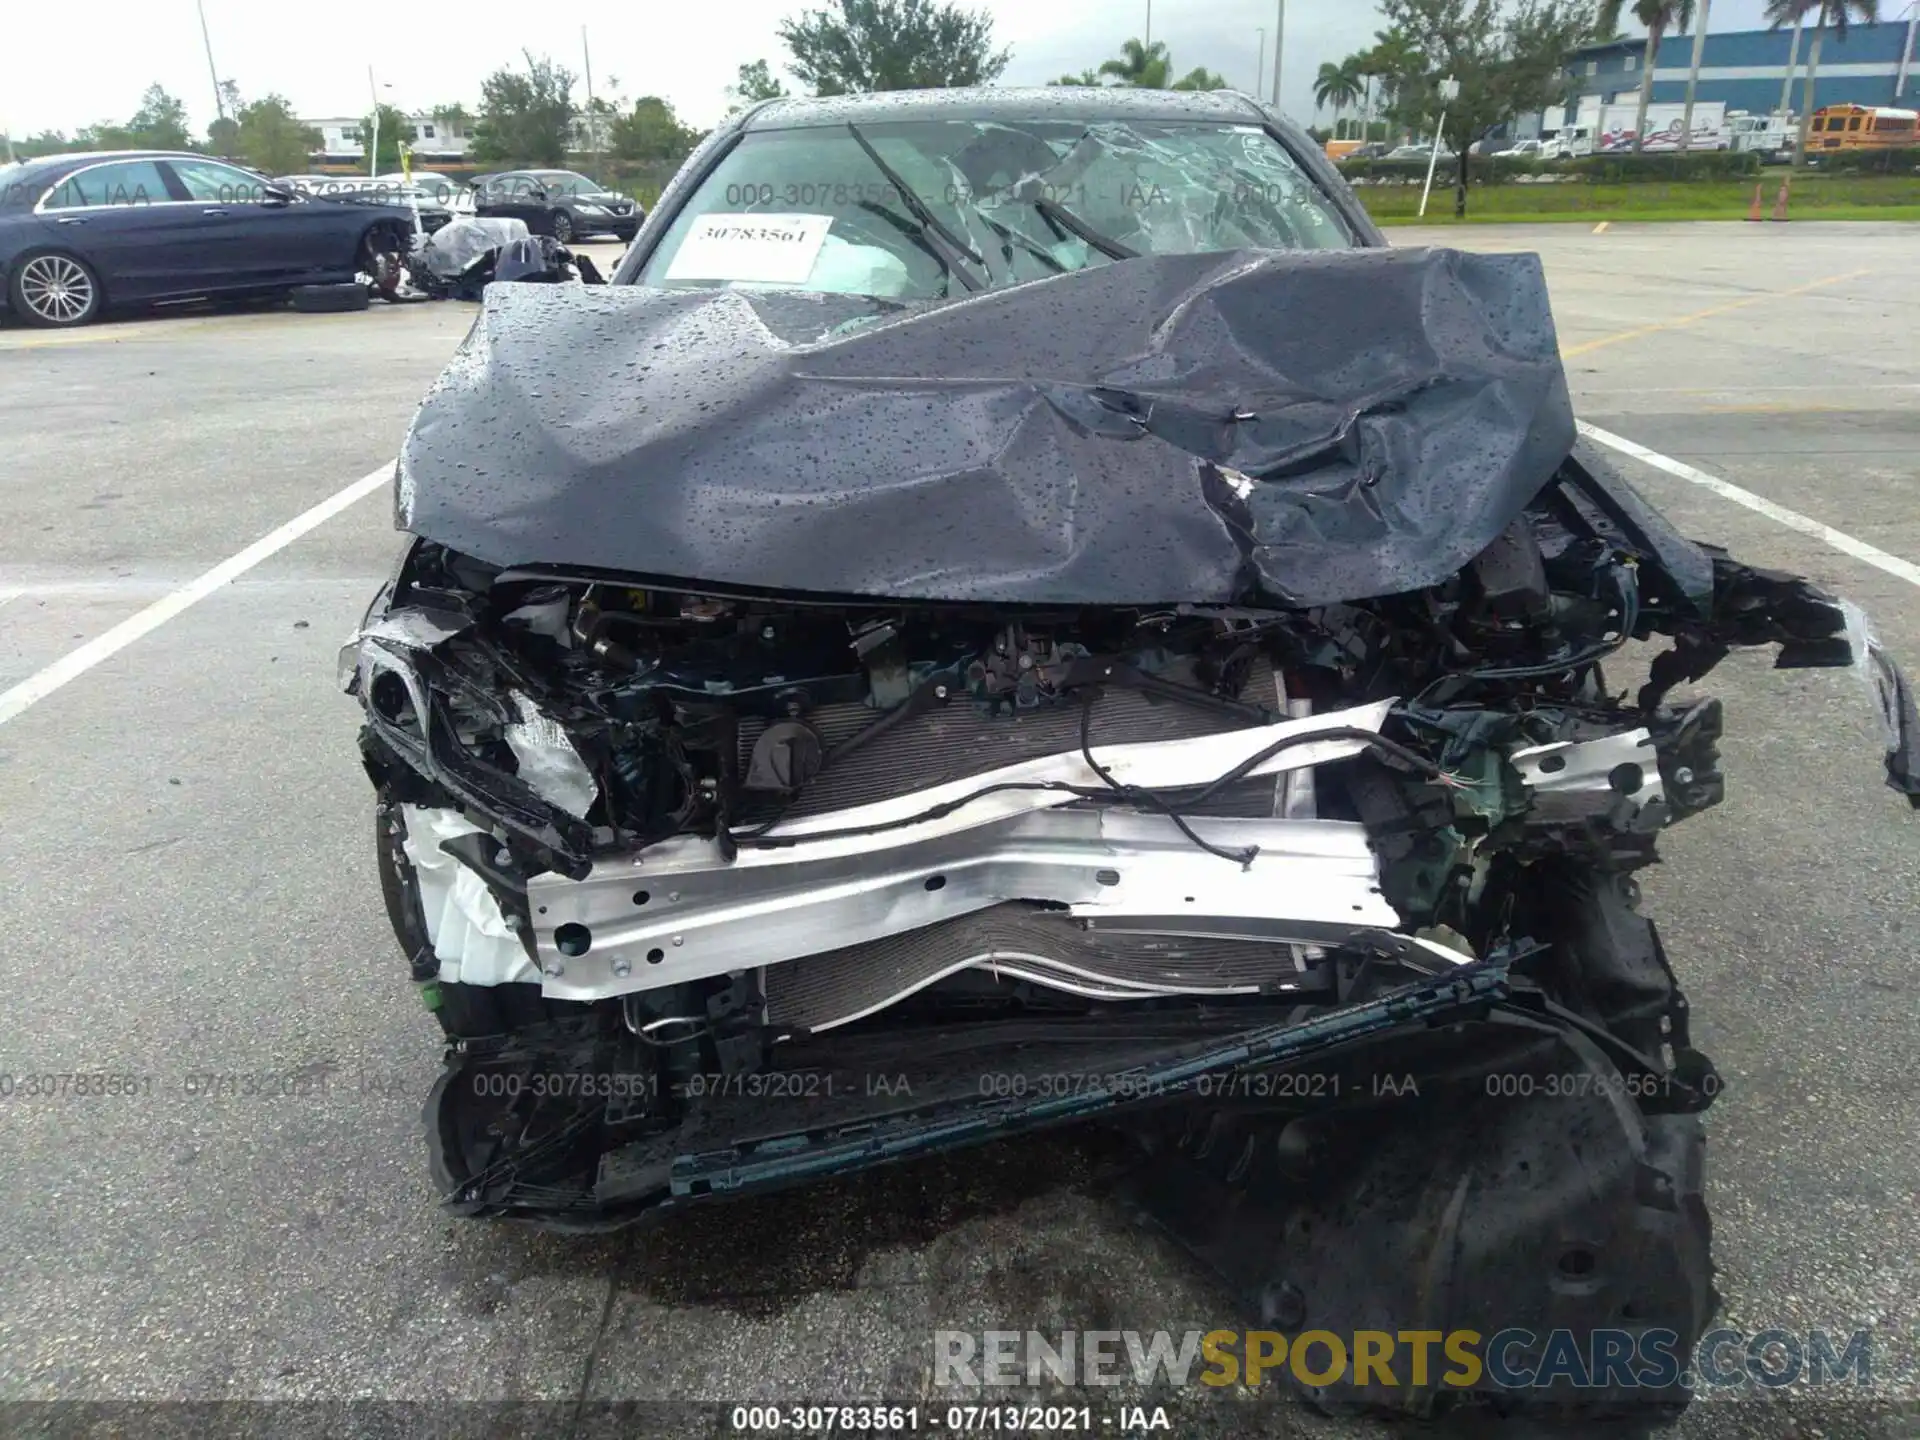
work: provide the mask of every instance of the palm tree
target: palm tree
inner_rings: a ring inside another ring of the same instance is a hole
[[[1769,0],[1764,15],[1771,29],[1779,29],[1790,23],[1798,25],[1811,16],[1815,23],[1813,39],[1806,60],[1806,77],[1798,142],[1793,164],[1797,168],[1805,166],[1814,107],[1815,87],[1824,34],[1830,25],[1843,43],[1851,19],[1857,18],[1868,24],[1876,24],[1879,18],[1879,0]]]
[[[1335,113],[1335,136],[1339,135],[1340,117],[1345,108],[1360,99],[1361,87],[1352,57],[1338,65],[1323,61],[1318,70],[1313,90],[1316,107],[1324,108],[1331,105]]]
[[[1795,75],[1803,24],[1803,20],[1796,20],[1791,40],[1785,76],[1783,82],[1779,111],[1783,122],[1791,113],[1791,96],[1793,80]]]
[[[1165,42],[1144,43],[1136,38],[1129,39],[1122,45],[1120,58],[1108,60],[1099,67],[1099,74],[1115,76],[1122,84],[1136,88],[1168,89],[1170,74],[1170,62]]]
[[[1699,16],[1694,38],[1688,81],[1686,89],[1682,132],[1679,143],[1680,150],[1685,153],[1690,147],[1699,77],[1709,25],[1711,0],[1699,0]]]
[[[1339,66],[1350,82],[1354,105],[1361,106],[1363,115],[1369,80],[1367,69],[1367,57],[1364,52],[1347,55]]]
[[[1382,108],[1391,114],[1412,91],[1416,91],[1426,71],[1426,59],[1402,30],[1396,28],[1376,32],[1374,48],[1367,52],[1368,61],[1379,78],[1379,96]],[[1410,137],[1411,128],[1404,115],[1399,117],[1404,133]]]
[[[1375,112],[1375,82],[1381,78],[1382,74],[1378,50],[1370,49],[1351,55],[1344,64],[1350,65],[1363,84],[1363,93],[1361,102],[1362,124],[1362,139],[1372,141],[1371,129]]]
[[[1633,0],[1631,14],[1648,30],[1633,145],[1634,153],[1641,153],[1644,143],[1653,77],[1661,42],[1670,29],[1684,34],[1692,23],[1695,7],[1694,0]],[[1625,0],[1601,0],[1597,27],[1600,33],[1610,35],[1617,33]]]
[[[1205,66],[1197,67],[1169,88],[1178,91],[1209,91],[1229,88],[1229,81],[1221,74],[1209,71]]]

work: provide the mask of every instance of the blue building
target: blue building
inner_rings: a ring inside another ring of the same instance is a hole
[[[1824,37],[1815,93],[1815,108],[1842,103],[1920,108],[1920,56],[1915,56],[1916,23],[1904,19],[1851,25],[1844,42],[1830,28]],[[1695,100],[1759,114],[1778,110],[1795,32],[1791,28],[1708,34]],[[1642,80],[1647,40],[1643,37],[1592,45],[1575,52],[1568,63],[1576,87],[1563,115],[1551,110],[1543,119],[1548,130],[1574,122],[1582,108],[1636,101]],[[1658,53],[1650,98],[1654,104],[1683,102],[1691,66],[1693,36],[1667,35]],[[1790,107],[1797,113],[1802,109],[1806,59],[1814,38],[1810,27],[1800,35]]]

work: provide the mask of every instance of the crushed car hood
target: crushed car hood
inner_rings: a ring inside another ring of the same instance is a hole
[[[590,569],[827,594],[1006,603],[1327,603],[1415,590],[1443,581],[1486,548],[1555,474],[1576,434],[1539,259],[1430,250],[1158,255],[922,306],[781,291],[492,286],[473,330],[422,405],[402,450],[397,509],[402,527],[491,565]]]

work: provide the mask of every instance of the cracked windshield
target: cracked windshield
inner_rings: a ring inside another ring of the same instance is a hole
[[[1258,126],[1240,124],[916,121],[750,133],[725,157],[682,211],[640,277],[648,285],[778,287],[904,300],[944,298],[1037,279],[1142,254],[1261,249],[1349,248],[1355,241],[1331,204],[1279,143]]]

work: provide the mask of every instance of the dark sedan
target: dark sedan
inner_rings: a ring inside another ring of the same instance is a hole
[[[208,296],[269,295],[301,285],[351,282],[359,273],[379,273],[382,252],[404,252],[412,231],[412,215],[404,208],[371,204],[339,204],[294,194],[243,168],[204,155],[134,151],[59,155],[0,167],[0,291],[8,308],[29,324],[66,327],[91,322],[107,305],[135,305]]]
[[[591,233],[609,233],[630,242],[645,218],[645,209],[631,198],[609,190],[585,175],[565,170],[520,170],[480,176],[473,183],[476,215],[523,220],[534,234],[551,235],[563,244]]]

